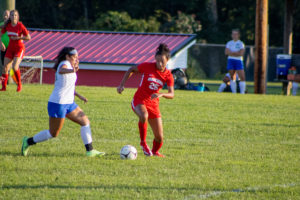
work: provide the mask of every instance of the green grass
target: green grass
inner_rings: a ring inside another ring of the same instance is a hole
[[[104,151],[108,154],[101,158],[85,158],[85,150],[80,137],[80,126],[67,120],[58,138],[31,147],[28,158],[20,156],[21,141],[24,135],[32,136],[41,130],[48,128],[47,101],[53,87],[49,85],[24,85],[24,91],[16,94],[14,85],[9,85],[8,92],[0,93],[1,114],[0,119],[0,199],[188,199],[300,199],[300,97],[292,97],[269,95],[244,95],[224,93],[220,94],[212,92],[202,93],[191,91],[176,91],[174,100],[161,100],[161,110],[164,124],[165,142],[161,151],[167,158],[148,158],[143,155],[139,147],[137,120],[131,109],[130,104],[135,89],[126,89],[123,95],[118,95],[115,88],[87,87],[77,87],[77,91],[90,99],[88,104],[76,101],[89,117],[93,133],[94,147],[98,150]],[[138,158],[134,161],[124,161],[119,158],[119,150],[126,144],[134,145],[138,150]],[[147,142],[151,143],[153,135],[149,130]]]

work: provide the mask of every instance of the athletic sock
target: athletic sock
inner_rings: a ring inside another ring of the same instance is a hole
[[[147,129],[147,125],[146,121],[145,123],[143,123],[139,121],[138,126],[139,127],[140,139],[141,143],[140,141],[141,146],[142,144],[146,144]]]
[[[81,127],[81,137],[87,151],[89,151],[93,150],[92,141],[92,135],[89,123],[88,125],[82,126]]]
[[[46,140],[50,139],[54,137],[50,134],[49,130],[44,130],[40,132],[33,136],[32,142],[37,143],[43,142],[44,141],[48,141]],[[29,140],[31,138],[27,139]],[[31,141],[27,141],[30,142],[31,142]]]
[[[86,151],[90,151],[94,149],[93,148],[92,143],[87,144],[85,145]]]
[[[241,94],[245,94],[246,82],[244,81],[240,81],[239,84],[240,88],[240,92]]]
[[[153,141],[153,145],[152,152],[153,154],[157,153],[162,146],[163,144],[163,142],[160,143],[158,142],[154,139]]]
[[[230,85],[232,93],[236,93],[236,81],[234,80],[230,80]]]
[[[15,74],[16,79],[17,81],[17,85],[21,85],[21,74],[19,69],[14,72]]]
[[[219,88],[218,91],[219,92],[223,92],[227,85],[224,83],[222,83]]]
[[[27,140],[28,145],[33,145],[37,143],[33,141],[33,137],[29,138]]]
[[[295,96],[297,95],[298,85],[298,83],[297,82],[293,82],[292,85],[292,95]]]
[[[2,84],[2,90],[6,90],[7,83],[8,79],[8,74],[2,74],[2,79],[3,77]]]

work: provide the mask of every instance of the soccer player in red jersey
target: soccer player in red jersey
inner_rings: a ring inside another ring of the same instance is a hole
[[[10,39],[9,45],[8,45],[4,60],[4,70],[2,76],[3,81],[2,82],[2,87],[1,91],[6,91],[6,89],[8,78],[8,72],[11,67],[12,66],[16,76],[18,86],[17,88],[17,92],[20,92],[22,88],[21,80],[21,76],[19,68],[19,64],[20,64],[24,55],[25,48],[23,42],[23,40],[30,40],[31,38],[29,33],[25,26],[20,22],[19,21],[19,14],[17,10],[14,10],[10,11],[10,17],[6,22],[0,33],[0,38],[6,31]]]
[[[160,154],[159,151],[163,144],[163,128],[161,116],[159,108],[159,98],[163,97],[171,100],[174,96],[174,81],[171,71],[165,68],[170,57],[170,51],[167,45],[162,43],[159,46],[156,51],[155,58],[156,62],[150,63],[142,63],[137,66],[131,67],[125,74],[118,88],[117,87],[117,92],[121,94],[123,91],[125,82],[130,78],[133,73],[142,73],[142,79],[138,89],[135,94],[132,101],[131,105],[133,110],[139,118],[139,122],[138,124],[140,135],[141,140],[140,144],[145,155],[150,156],[154,155],[155,156],[164,157],[164,155]],[[151,151],[146,142],[147,128],[148,121],[154,133],[153,147]],[[164,83],[167,83],[168,91],[167,93],[159,93],[159,90],[163,87]]]

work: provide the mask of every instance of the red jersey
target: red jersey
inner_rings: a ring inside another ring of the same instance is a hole
[[[13,27],[11,23],[7,24],[7,26],[1,30],[1,32],[3,35],[6,31],[10,39],[11,37],[14,36],[25,36],[29,34],[29,33],[25,26],[20,22],[19,22],[14,26]],[[13,40],[11,38],[9,42],[9,46],[12,46],[17,47],[15,46],[24,47],[23,40]]]
[[[167,86],[174,86],[174,81],[172,73],[167,69],[163,72],[159,71],[156,67],[156,63],[141,63],[138,67],[138,71],[142,73],[142,79],[138,89],[135,94],[134,98],[137,98],[141,100],[151,100],[151,95],[155,93],[158,93],[160,89],[164,86],[165,83],[167,83]],[[158,102],[158,98],[154,99],[154,100]]]

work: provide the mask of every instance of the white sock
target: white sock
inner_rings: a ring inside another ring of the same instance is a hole
[[[223,92],[226,87],[226,84],[224,83],[222,83],[219,88],[218,91],[219,92]]]
[[[35,143],[39,143],[47,140],[52,138],[52,136],[49,131],[50,130],[44,130],[40,132],[33,136],[33,140]]]
[[[297,95],[298,85],[298,83],[297,82],[293,82],[292,85],[292,95],[295,96]]]
[[[246,82],[244,81],[240,81],[239,84],[240,88],[240,92],[241,94],[245,94]]]
[[[84,145],[92,143],[92,135],[90,127],[90,125],[85,125],[87,126],[82,126],[81,129],[81,137],[83,141]]]
[[[230,80],[230,85],[232,92],[232,93],[236,93],[236,81],[234,80]]]

